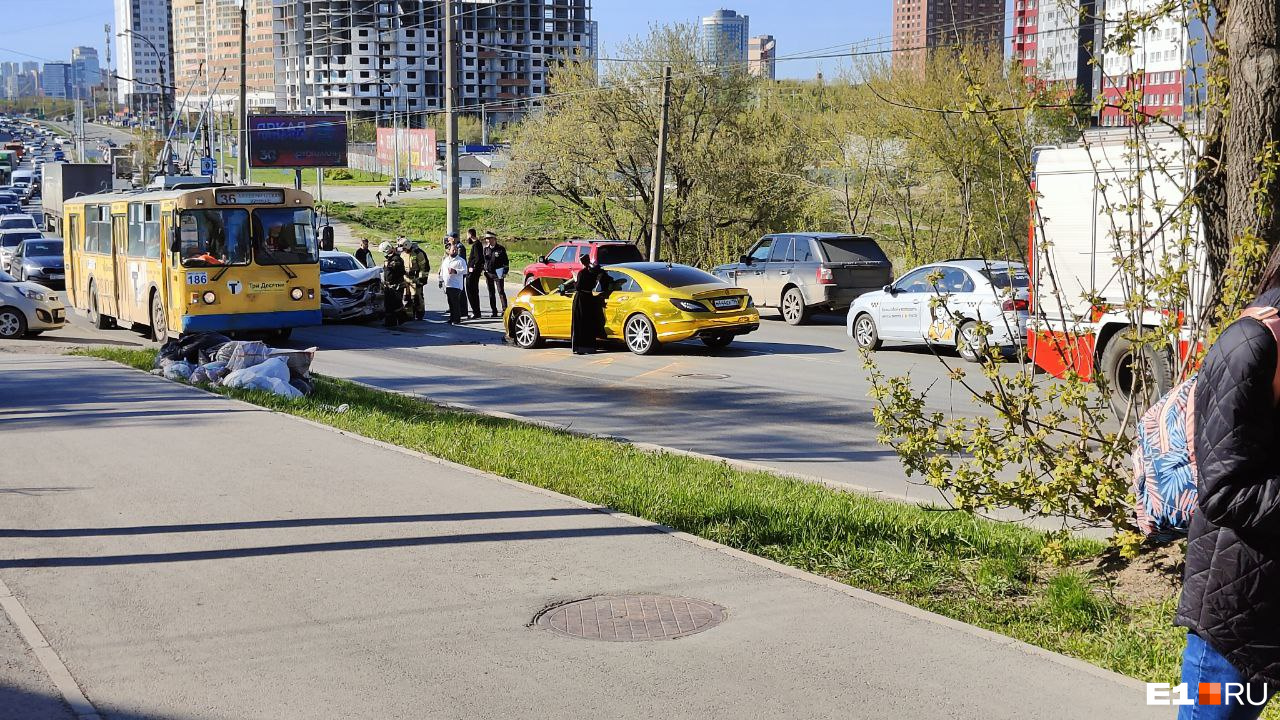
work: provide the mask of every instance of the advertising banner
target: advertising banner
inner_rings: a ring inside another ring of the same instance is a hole
[[[250,145],[250,166],[256,168],[347,167],[347,123],[344,115],[277,115],[249,115]]]
[[[399,138],[399,151],[402,175],[407,169],[425,174],[434,171],[436,164],[436,142],[434,129],[418,129],[398,128]],[[396,137],[391,128],[378,128],[376,152],[378,163],[386,168],[389,173],[395,164],[395,155]]]

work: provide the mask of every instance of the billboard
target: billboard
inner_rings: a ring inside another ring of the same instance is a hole
[[[250,166],[256,168],[347,167],[347,124],[344,115],[277,115],[249,115],[250,143]]]
[[[425,173],[434,172],[436,165],[436,141],[434,128],[420,129],[398,128],[399,138],[399,152],[402,171],[409,170]],[[390,172],[395,163],[395,154],[396,138],[391,128],[379,127],[377,131],[376,156],[378,163]]]

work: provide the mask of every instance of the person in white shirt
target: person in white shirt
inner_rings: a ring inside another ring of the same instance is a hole
[[[439,275],[439,285],[446,289],[449,312],[449,324],[460,324],[466,312],[465,307],[465,284],[468,267],[467,262],[459,253],[459,244],[450,244],[447,253],[441,263]]]

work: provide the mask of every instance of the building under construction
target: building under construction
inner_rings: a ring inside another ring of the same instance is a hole
[[[339,112],[369,115],[396,112],[407,113],[412,125],[421,125],[429,113],[444,109],[444,60],[443,3],[438,0],[273,0],[273,25],[275,60],[275,103],[277,110]],[[549,92],[548,68],[564,57],[595,57],[596,27],[591,17],[591,0],[454,0],[458,48],[458,104],[460,112],[479,113],[482,107],[498,122],[526,112],[533,100]]]

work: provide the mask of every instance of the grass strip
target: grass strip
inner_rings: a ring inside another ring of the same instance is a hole
[[[848,493],[768,473],[737,470],[724,463],[678,455],[641,451],[626,443],[586,437],[529,424],[443,408],[423,400],[318,376],[314,396],[292,401],[264,393],[216,388],[216,392],[605,506],[858,587],[1143,680],[1176,683],[1184,632],[1171,626],[1173,600],[1129,604],[1114,597],[1099,578],[1045,567],[1040,558],[1048,537],[1030,528]],[[152,368],[156,351],[93,347],[73,353],[107,359],[145,370]],[[1099,555],[1104,544],[1075,538],[1066,543],[1067,556],[1077,560]],[[334,409],[344,403],[350,407],[344,414]]]

